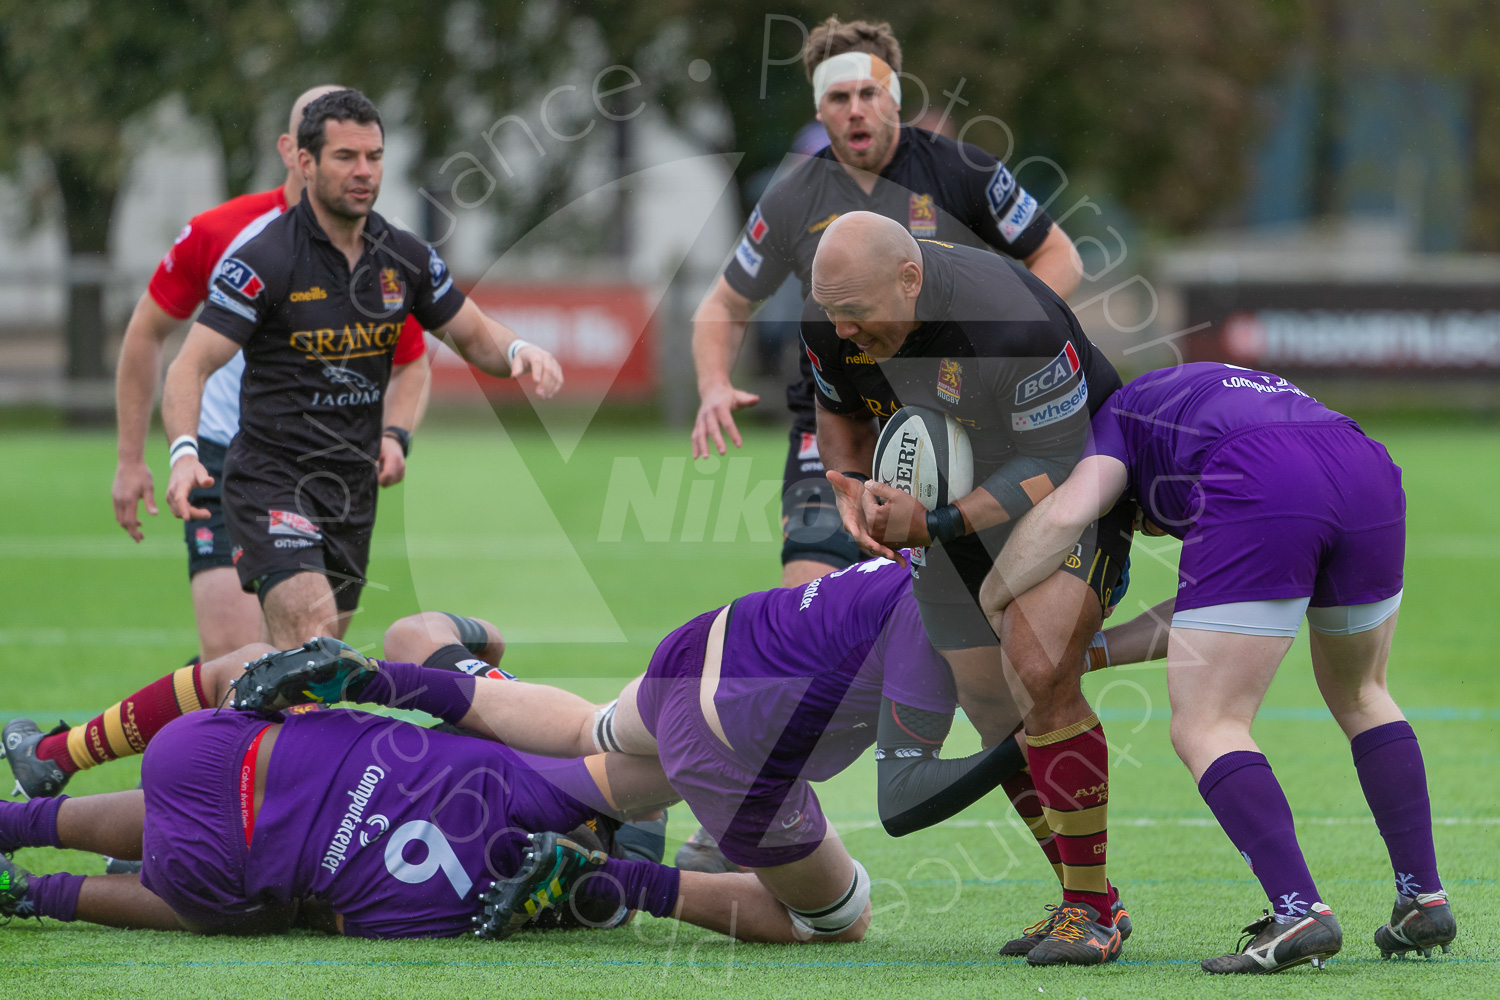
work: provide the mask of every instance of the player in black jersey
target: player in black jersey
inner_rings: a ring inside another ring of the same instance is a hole
[[[223,502],[241,585],[261,598],[264,637],[285,649],[318,635],[342,635],[363,587],[376,505],[376,466],[383,432],[398,438],[405,450],[410,428],[381,428],[382,404],[398,333],[410,313],[427,329],[450,337],[465,358],[491,375],[533,374],[540,396],[551,396],[561,387],[562,373],[554,357],[485,316],[458,290],[437,252],[371,210],[380,188],[383,130],[377,109],[358,91],[340,89],[309,103],[298,130],[298,164],[307,182],[303,199],[220,263],[207,303],[167,374],[162,411],[173,451],[167,501],[179,517],[206,516],[187,500],[190,490],[213,484],[198,458],[195,432],[205,379],[243,348],[247,366],[241,385],[241,425],[226,458]]]
[[[1024,720],[1030,772],[1063,886],[1063,903],[1027,957],[1034,964],[1095,964],[1118,956],[1121,936],[1111,912],[1118,900],[1104,873],[1109,757],[1100,724],[1080,690],[1080,665],[1107,609],[1119,601],[1121,575],[1131,540],[1131,511],[1123,504],[1097,523],[1058,572],[991,623],[977,602],[980,588],[1016,519],[1060,485],[1082,455],[1092,414],[1122,383],[1108,360],[1091,344],[1065,303],[1019,264],[989,253],[939,241],[915,241],[900,224],[874,213],[848,213],[828,228],[814,261],[812,297],[803,313],[802,331],[817,385],[819,442],[846,529],[866,551],[899,560],[895,547],[912,544],[913,589],[928,636],[952,667],[964,709],[988,744],[999,743]],[[952,504],[928,513],[911,495],[867,479],[880,422],[907,404],[949,413],[966,427],[973,452],[977,488]],[[1031,791],[1005,784],[1013,802]]]
[[[727,268],[694,317],[693,349],[701,404],[692,436],[694,457],[707,456],[711,444],[725,454],[725,432],[737,447],[742,443],[731,411],[758,402],[758,397],[734,388],[729,375],[755,304],[773,294],[789,273],[797,276],[807,297],[813,256],[830,221],[855,209],[876,212],[902,224],[914,236],[987,247],[1020,260],[1064,298],[1079,281],[1080,265],[1071,241],[1002,163],[983,150],[924,130],[899,125],[901,48],[888,27],[859,21],[843,24],[833,17],[811,31],[803,60],[831,144],[770,189],[755,208]],[[783,494],[783,586],[798,586],[860,558],[856,547],[841,528],[817,450],[811,370],[803,357],[801,379],[787,389],[787,402],[794,415]]]

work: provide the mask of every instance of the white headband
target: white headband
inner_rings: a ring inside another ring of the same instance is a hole
[[[815,106],[819,105],[827,90],[834,84],[870,79],[889,90],[898,108],[901,103],[901,89],[898,76],[885,61],[876,55],[860,52],[846,52],[831,57],[820,63],[814,70],[812,79]]]

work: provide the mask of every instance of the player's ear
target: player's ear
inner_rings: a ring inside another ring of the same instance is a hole
[[[277,149],[285,167],[290,170],[297,166],[297,150],[295,137],[289,133],[283,133],[277,139]]]

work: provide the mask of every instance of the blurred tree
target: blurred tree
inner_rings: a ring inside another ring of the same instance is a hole
[[[1260,84],[1276,71],[1305,18],[1304,0],[1018,0],[1001,4],[977,0],[932,0],[874,14],[858,10],[840,11],[844,18],[888,16],[903,46],[904,71],[918,79],[905,81],[906,118],[921,112],[921,87],[940,113],[957,93],[950,115],[959,128],[975,120],[965,138],[1005,156],[1008,141],[1002,128],[976,119],[986,115],[1002,119],[1014,138],[1011,164],[1031,155],[1051,156],[1072,178],[1087,177],[1156,226],[1177,230],[1201,223],[1240,189],[1246,146],[1257,138],[1256,103]],[[646,6],[621,0],[596,0],[585,5],[600,20],[615,51],[625,57],[647,43],[656,25],[675,20],[687,26],[686,56],[708,60],[718,92],[731,112],[743,178],[780,160],[796,130],[812,117],[810,94],[800,63],[785,62],[799,49],[804,31],[828,15],[828,7],[796,1],[777,5],[776,13],[712,0],[670,0]]]
[[[39,150],[51,165],[67,239],[67,373],[72,379],[105,377],[103,297],[114,208],[127,168],[123,138],[126,125],[174,93],[184,94],[192,110],[205,114],[221,129],[230,188],[237,193],[247,186],[256,159],[246,151],[254,141],[256,117],[268,94],[278,91],[280,61],[296,58],[297,23],[276,4],[254,0],[238,3],[186,0],[156,3],[149,10],[105,0],[64,0],[52,3],[0,0],[0,88],[7,96],[0,104],[0,170],[14,170],[24,150]]]

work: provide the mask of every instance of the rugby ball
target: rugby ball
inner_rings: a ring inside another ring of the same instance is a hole
[[[929,511],[944,506],[973,491],[973,462],[970,442],[962,426],[952,416],[921,407],[907,406],[899,410],[885,425],[876,445],[872,478],[912,495]]]

